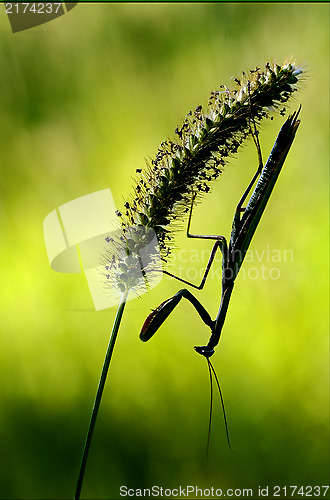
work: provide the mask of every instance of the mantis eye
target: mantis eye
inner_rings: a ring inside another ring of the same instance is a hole
[[[195,346],[194,348],[196,352],[208,359],[210,357],[215,353],[213,352],[215,352],[213,348],[210,348],[206,346]]]

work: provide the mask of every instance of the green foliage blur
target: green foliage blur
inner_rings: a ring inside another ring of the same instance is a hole
[[[233,78],[274,58],[280,62],[293,57],[306,73],[290,112],[302,104],[300,128],[251,247],[251,253],[237,280],[221,341],[213,360],[221,382],[234,454],[228,449],[219,402],[216,397],[209,460],[205,458],[209,405],[209,385],[206,363],[192,348],[208,341],[209,332],[189,303],[182,302],[153,339],[144,345],[137,336],[149,311],[182,287],[180,283],[166,278],[149,293],[128,303],[116,346],[89,457],[82,498],[119,498],[120,485],[135,488],[192,486],[236,489],[296,485],[300,486],[328,484],[328,394],[328,178],[329,156],[329,4],[278,3],[124,4],[82,4],[53,22],[13,35],[2,3],[0,7],[0,344],[0,499],[64,499],[73,497],[86,429],[116,308],[95,312],[84,275],[55,273],[50,268],[44,244],[42,224],[47,214],[63,203],[110,186],[118,209],[131,189],[136,168],[142,168],[146,158],[153,157],[161,140],[172,135],[188,111],[206,102],[210,92],[221,84],[234,85]],[[235,206],[257,167],[257,155],[252,141],[234,158],[194,214],[191,231],[201,234],[229,234]],[[206,264],[211,242],[186,240],[183,230],[176,238],[176,249],[170,269],[197,283]],[[214,317],[220,301],[219,259],[203,291],[195,293]],[[260,138],[265,159],[285,118],[277,117],[263,125]]]

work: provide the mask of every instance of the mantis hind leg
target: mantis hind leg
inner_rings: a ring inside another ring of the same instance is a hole
[[[251,97],[250,99],[249,106],[250,108],[251,120],[249,124],[251,134],[257,150],[258,160],[258,168],[237,204],[233,220],[231,238],[232,242],[241,229],[241,214],[245,212],[245,208],[242,207],[257,180],[260,176],[263,169],[263,162],[261,148],[259,140],[259,135],[253,114],[252,108]],[[248,84],[248,92],[250,97],[250,88]]]
[[[163,274],[165,274],[179,281],[195,288],[199,290],[203,289],[204,286],[217,251],[218,249],[221,251],[223,259],[223,268],[226,263],[228,259],[228,249],[227,242],[225,237],[221,235],[193,235],[189,233],[192,215],[192,213],[195,197],[197,195],[193,195],[192,200],[189,216],[187,228],[187,237],[192,238],[205,239],[216,240],[210,254],[209,259],[202,278],[201,283],[197,285],[189,281],[175,275],[165,270],[162,270]]]
[[[245,191],[242,196],[236,208],[236,214],[239,218],[242,211],[243,213],[245,209],[242,207],[253,186],[260,175],[263,168],[263,164],[262,153],[259,138],[259,134],[253,114],[251,98],[249,100],[249,105],[251,117],[251,121],[249,125],[251,134],[257,150],[258,160],[258,166],[257,170]],[[250,86],[248,82],[248,92],[250,98]]]
[[[165,270],[161,271],[165,274],[195,288],[199,290],[203,289],[210,270],[212,264],[218,249],[222,252],[223,258],[225,257],[227,260],[227,244],[225,238],[221,237],[222,239],[215,242],[210,254],[208,262],[206,267],[200,284],[196,285]]]

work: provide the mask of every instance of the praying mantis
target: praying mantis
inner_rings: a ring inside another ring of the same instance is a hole
[[[207,345],[193,347],[196,352],[206,358],[208,365],[211,384],[211,398],[208,443],[209,446],[210,427],[212,412],[212,372],[215,378],[219,391],[223,413],[228,445],[230,445],[225,409],[219,382],[214,368],[209,359],[214,353],[216,348],[219,343],[229,304],[235,281],[244,260],[245,256],[268,202],[293,141],[300,122],[298,118],[300,108],[288,118],[282,126],[266,163],[263,165],[261,150],[257,130],[252,116],[251,132],[258,152],[258,168],[236,207],[229,244],[224,236],[191,234],[190,229],[193,207],[196,195],[193,194],[186,234],[188,238],[215,240],[205,271],[200,284],[196,285],[165,271],[164,273],[200,291],[204,286],[213,261],[218,249],[222,254],[222,289],[220,305],[215,319],[213,320],[208,312],[198,299],[186,288],[181,289],[173,296],[163,302],[146,318],[140,333],[140,339],[145,342],[152,337],[183,298],[187,299],[194,307],[202,320],[212,331]],[[254,185],[256,185],[245,207],[243,207]]]

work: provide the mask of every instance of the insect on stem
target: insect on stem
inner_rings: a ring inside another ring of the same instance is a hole
[[[217,249],[222,252],[222,278],[221,283],[222,289],[221,300],[216,318],[213,320],[208,312],[198,299],[186,289],[182,289],[173,296],[161,303],[146,319],[140,333],[141,341],[147,341],[152,337],[183,298],[189,301],[193,306],[206,326],[210,328],[211,334],[207,345],[195,346],[195,351],[207,359],[211,382],[211,401],[207,450],[209,446],[213,399],[212,373],[214,375],[219,392],[225,425],[228,445],[231,450],[224,404],[219,381],[213,366],[209,359],[214,353],[220,339],[236,277],[243,263],[246,253],[266,207],[283,165],[294,139],[299,123],[298,117],[300,110],[300,106],[298,111],[289,117],[282,126],[266,163],[262,166],[261,152],[257,141],[259,163],[257,172],[253,177],[238,204],[234,215],[231,236],[228,245],[224,236],[200,235],[193,235],[189,232],[192,213],[191,206],[188,223],[187,236],[195,238],[216,240],[214,245],[200,286],[194,286],[199,289],[203,288],[206,279]],[[241,208],[256,181],[255,187],[244,209]],[[190,285],[190,283],[169,273],[166,273],[183,282]]]
[[[197,286],[164,270],[164,273],[201,291],[204,285],[217,250],[222,252],[222,294],[218,313],[214,321],[198,299],[188,289],[181,289],[172,297],[162,302],[146,319],[141,329],[140,338],[145,342],[151,338],[183,298],[189,301],[212,334],[206,346],[195,346],[195,351],[206,358],[209,372],[211,392],[207,452],[209,448],[213,405],[213,376],[218,386],[228,445],[231,450],[224,402],[218,378],[210,359],[219,342],[235,280],[294,138],[299,122],[298,118],[299,110],[289,118],[282,127],[264,168],[257,129],[262,119],[271,117],[271,110],[280,110],[281,116],[285,110],[283,106],[297,90],[295,86],[302,71],[294,63],[286,62],[280,65],[275,62],[266,65],[264,70],[251,70],[248,79],[243,71],[242,79],[234,79],[238,87],[230,90],[223,86],[225,94],[217,90],[212,92],[205,110],[199,105],[185,117],[181,127],[175,129],[176,139],[162,142],[154,159],[148,162],[145,170],[136,169],[137,173],[143,175],[135,183],[134,191],[125,203],[123,212],[116,210],[115,214],[119,219],[115,237],[105,237],[106,242],[110,244],[101,260],[105,267],[106,287],[121,293],[121,298],[115,318],[95,398],[82,456],[74,500],[79,500],[92,438],[110,364],[119,328],[129,293],[151,288],[148,273],[152,271],[157,272],[158,254],[165,263],[171,252],[171,243],[177,221],[189,214],[187,237],[191,238],[215,240],[201,284]],[[251,135],[258,150],[258,169],[237,205],[229,245],[223,235],[193,235],[189,232],[193,206],[199,202],[203,194],[210,191],[210,183],[218,178],[229,159],[234,156],[245,141]],[[256,186],[245,208],[241,208],[256,181]],[[146,255],[144,250],[148,247],[154,249]],[[152,245],[155,235],[159,245]]]

